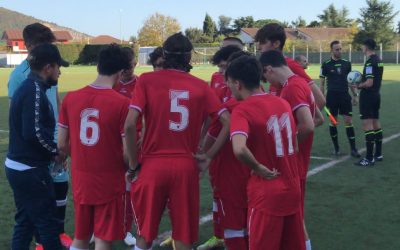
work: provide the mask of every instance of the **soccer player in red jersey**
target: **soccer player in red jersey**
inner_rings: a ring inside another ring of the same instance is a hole
[[[299,151],[297,155],[299,168],[300,180],[302,195],[302,214],[304,217],[304,206],[305,190],[307,173],[310,161],[310,157],[313,140],[314,121],[313,121],[316,111],[316,107],[313,95],[305,80],[301,77],[293,73],[288,66],[287,62],[281,52],[275,50],[271,50],[261,54],[260,60],[263,67],[264,77],[276,87],[278,88],[282,88],[280,96],[284,99],[289,102],[296,122],[297,130],[297,137],[299,145]],[[306,245],[310,245],[307,249],[311,249],[311,244],[306,233]]]
[[[132,96],[133,91],[138,78],[134,73],[134,70],[137,64],[134,53],[132,49],[124,46],[123,51],[129,56],[131,63],[131,68],[125,69],[122,73],[121,78],[119,82],[113,86],[113,89],[117,91],[117,92],[130,99]]]
[[[162,70],[163,68],[163,63],[164,59],[163,58],[163,52],[162,47],[158,47],[154,49],[154,51],[149,54],[149,58],[148,63],[152,65],[154,71]]]
[[[135,57],[135,55],[132,49],[128,47],[121,48],[128,58],[131,63],[129,68],[122,71],[121,78],[119,82],[113,86],[113,89],[122,95],[130,99],[131,99],[138,77],[134,74],[134,70],[137,63]],[[132,228],[133,220],[133,214],[132,207],[130,202],[125,202],[125,223],[126,235],[124,239],[125,244],[130,245],[135,245],[136,240],[130,232]],[[142,129],[143,129],[141,116],[137,123],[137,136],[139,139],[142,138]],[[127,183],[126,188],[126,194],[125,201],[130,201],[130,183]],[[140,151],[138,154],[140,155]]]
[[[269,50],[277,50],[282,52],[286,39],[286,34],[284,28],[280,25],[276,23],[267,24],[257,31],[255,38],[255,40],[258,44],[258,50],[261,52],[265,52]],[[308,83],[315,97],[316,102],[319,109],[322,109],[325,105],[326,101],[324,96],[317,85],[314,82],[307,74],[302,66],[296,61],[289,57],[285,57],[288,66],[292,72],[301,77]],[[280,94],[280,87],[275,87],[270,85],[270,93],[279,96]]]
[[[229,65],[226,72],[228,84],[234,95],[240,102],[233,110],[230,130],[234,156],[253,171],[247,185],[248,207],[248,221],[249,249],[265,250],[292,249],[301,250],[305,249],[300,203],[301,195],[295,150],[296,140],[296,127],[289,104],[283,99],[263,92],[260,88],[260,82],[262,73],[260,64],[255,57],[243,56],[232,61]]]
[[[126,175],[127,179],[132,181],[132,201],[137,227],[137,241],[136,250],[149,249],[157,235],[160,220],[167,203],[169,208],[172,226],[172,237],[178,250],[185,249],[191,249],[198,236],[199,210],[199,170],[205,170],[212,159],[225,142],[226,136],[229,132],[229,114],[221,105],[218,99],[207,83],[189,74],[191,68],[190,61],[193,47],[190,41],[180,33],[176,33],[168,38],[163,44],[164,58],[164,70],[142,74],[137,84],[125,124],[126,143],[130,167]],[[204,154],[195,156],[199,143],[201,127],[208,116],[219,117],[219,121],[223,124],[221,132],[212,147]],[[143,113],[146,123],[146,131],[143,142],[142,151],[142,164],[140,170],[137,169],[135,124],[140,113]]]
[[[121,240],[125,237],[124,222],[124,214],[125,180],[126,163],[124,162],[123,149],[124,124],[128,111],[129,99],[122,96],[111,88],[118,82],[122,71],[130,67],[130,60],[118,45],[111,45],[99,53],[98,71],[99,75],[93,83],[79,90],[68,93],[64,98],[60,112],[58,145],[61,151],[71,153],[72,187],[74,198],[75,220],[75,236],[70,250],[88,249],[90,237],[94,234],[96,249],[111,249],[113,240]]]

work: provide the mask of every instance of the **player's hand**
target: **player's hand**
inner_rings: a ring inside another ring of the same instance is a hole
[[[193,155],[197,162],[197,165],[201,173],[208,169],[208,167],[211,161],[211,157],[210,159],[205,153],[198,153]]]
[[[65,163],[67,156],[63,151],[60,151],[59,150],[58,155],[57,154],[54,158],[55,163],[59,164],[61,163],[65,165]]]
[[[266,179],[271,180],[276,178],[281,174],[275,168],[271,170],[265,166],[261,164],[259,164],[257,168],[254,170],[253,171],[254,174]]]
[[[141,137],[141,138],[137,140],[137,147],[138,149],[141,148],[143,140],[143,137]]]
[[[357,96],[353,96],[352,99],[352,104],[353,106],[357,106],[358,104],[358,97]]]
[[[137,164],[133,164],[129,166],[136,166],[134,171],[132,167],[129,167],[126,173],[125,174],[125,178],[126,182],[130,183],[135,181],[137,179],[140,168],[140,165],[136,163]]]

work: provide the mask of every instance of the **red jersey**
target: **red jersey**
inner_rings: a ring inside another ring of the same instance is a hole
[[[314,82],[308,75],[305,71],[303,67],[297,62],[291,58],[289,57],[285,57],[286,62],[288,67],[290,68],[293,73],[299,76],[305,80],[308,84],[309,85],[313,84]],[[280,96],[281,88],[277,88],[271,85],[270,85],[269,89],[269,93],[276,96]]]
[[[223,76],[220,72],[217,72],[213,73],[211,78],[210,87],[213,89],[217,89],[221,87],[226,86],[225,81],[224,74]]]
[[[248,180],[250,176],[250,169],[234,157],[231,141],[227,141],[214,158],[210,165],[210,177],[216,180],[210,183],[215,183],[213,190],[218,193],[223,200],[242,208],[247,208],[247,198],[246,189]],[[222,125],[217,119],[214,119],[208,131],[208,135],[215,138],[219,135]],[[231,113],[235,106],[236,106],[240,103],[234,98],[232,98],[223,104],[224,109],[225,108]]]
[[[132,98],[132,95],[138,78],[135,74],[132,79],[128,82],[125,82],[125,83],[121,81],[114,85],[113,89],[124,96],[130,98],[128,99]]]
[[[131,103],[130,108],[136,109],[144,115],[146,123],[146,131],[144,137],[142,148],[142,152],[143,158],[147,157],[174,156],[187,156],[192,157],[192,153],[196,152],[198,146],[201,128],[207,116],[216,117],[224,111],[218,99],[206,82],[182,71],[168,69],[155,72],[151,72],[142,74],[137,84]]]
[[[292,75],[283,86],[281,93],[281,97],[287,101],[288,101],[292,109],[293,115],[296,120],[296,125],[298,122],[295,115],[295,111],[300,107],[307,106],[310,110],[312,117],[316,116],[315,115],[315,111],[316,107],[314,97],[306,81],[301,77],[296,75]],[[306,177],[310,161],[311,150],[313,141],[313,133],[311,133],[306,140],[299,144],[299,152],[298,152],[300,172],[300,178],[305,179]]]
[[[118,195],[124,194],[125,190],[125,185],[124,176],[126,168],[123,158],[123,137],[124,125],[128,110],[129,103],[129,99],[122,96],[110,88],[101,88],[93,85],[89,85],[79,90],[68,93],[63,100],[60,112],[59,125],[60,126],[69,130],[72,163],[71,167],[72,177],[72,185],[74,200],[82,204],[87,204],[92,205],[105,203],[114,199]]]
[[[287,102],[277,97],[267,94],[261,94],[248,97],[233,109],[231,120],[231,136],[238,134],[244,134],[247,138],[247,146],[257,160],[259,162],[270,169],[276,168],[281,175],[271,181],[255,175],[251,176],[247,188],[248,202],[249,208],[254,208],[275,216],[283,216],[296,213],[300,208],[300,188],[295,150],[296,140],[296,126],[292,114],[291,109]]]

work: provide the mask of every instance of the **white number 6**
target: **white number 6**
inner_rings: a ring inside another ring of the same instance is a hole
[[[99,110],[90,108],[89,108],[82,111],[80,117],[81,117],[80,130],[80,140],[83,145],[89,146],[93,146],[98,142],[100,130],[97,122],[92,120],[89,120],[89,118],[94,118],[98,119],[99,117]],[[90,137],[88,134],[90,128],[91,132]]]

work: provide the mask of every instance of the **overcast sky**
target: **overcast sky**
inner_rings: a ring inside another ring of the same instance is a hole
[[[323,9],[333,2],[329,0],[282,0],[278,1],[262,0],[248,0],[244,1],[232,0],[188,0],[184,1],[180,0],[118,0],[114,1],[94,0],[70,0],[66,1],[40,0],[29,1],[23,0],[0,0],[0,6],[47,21],[52,22],[95,36],[102,34],[111,35],[119,39],[121,35],[125,39],[137,34],[145,19],[156,12],[177,18],[183,30],[189,27],[196,27],[201,28],[206,12],[217,22],[218,16],[223,15],[235,18],[243,16],[252,16],[256,19],[271,18],[289,22],[301,16],[308,22],[317,19],[317,15],[321,14]],[[345,6],[349,9],[350,18],[357,18],[361,8],[366,6],[365,0],[335,0],[334,5],[338,8]],[[400,0],[391,0],[396,10],[400,10]],[[397,28],[397,23],[400,19],[400,15],[398,15],[394,24]],[[120,19],[122,24],[120,27]]]

